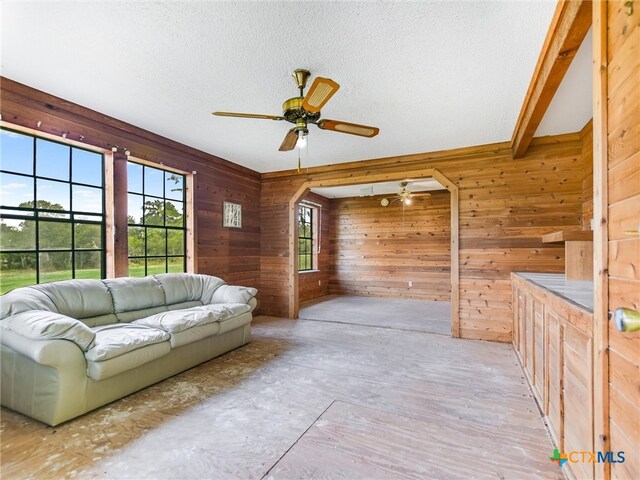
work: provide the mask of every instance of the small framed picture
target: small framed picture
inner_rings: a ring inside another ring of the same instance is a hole
[[[223,227],[236,228],[242,228],[242,205],[224,201],[223,204]]]

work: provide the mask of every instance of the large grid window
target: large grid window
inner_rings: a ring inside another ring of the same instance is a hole
[[[102,154],[2,128],[0,135],[0,294],[21,286],[74,278],[105,278],[104,158]]]
[[[171,272],[185,272],[186,268],[185,176],[180,174],[128,161],[128,258],[129,276],[143,276],[153,274]]]
[[[307,271],[313,269],[313,208],[308,206],[300,205],[298,209],[298,271]]]

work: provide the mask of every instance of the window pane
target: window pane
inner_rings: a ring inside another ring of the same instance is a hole
[[[2,130],[0,140],[0,156],[2,160],[0,168],[5,170],[33,175],[33,148],[34,142],[33,137],[28,136],[6,130]]]
[[[144,239],[145,232],[143,227],[128,227],[128,256],[143,256],[145,252],[144,251]]]
[[[75,274],[76,278],[85,279],[100,279],[102,276],[101,266],[102,262],[102,256],[100,251],[82,251],[80,252],[76,252],[75,257]]]
[[[144,225],[153,225],[164,226],[164,200],[149,198],[145,197],[144,210]]]
[[[175,226],[182,227],[184,224],[184,206],[183,202],[173,201],[166,201],[166,226]]]
[[[93,185],[101,187],[102,185],[102,155],[97,153],[87,151],[75,148],[72,148],[72,178],[73,182]]]
[[[185,246],[185,211],[184,198],[185,176],[147,166],[141,166],[129,163],[129,192],[128,203],[129,225],[145,225],[146,228],[129,226],[129,243],[130,269],[138,269],[133,273],[141,275],[140,269],[146,265],[146,275],[169,272],[184,272]],[[147,257],[138,259],[130,257]],[[169,259],[166,255],[173,255]],[[170,229],[164,227],[175,227]]]
[[[30,250],[35,249],[35,221],[31,220],[25,220],[3,219],[0,223],[0,250]]]
[[[42,139],[36,139],[36,172],[37,176],[54,178],[69,181],[69,169],[70,147],[62,144],[52,142]]]
[[[25,207],[33,207],[33,189],[34,185],[32,177],[26,177],[4,173],[0,173],[0,204],[4,206]]]
[[[147,256],[157,256],[166,255],[166,230],[163,228],[147,228]]]
[[[133,277],[145,277],[145,259],[143,258],[134,259],[130,258],[128,264],[128,276]]]
[[[3,294],[15,288],[23,286],[32,285],[36,283],[36,257],[35,253],[31,254],[17,253],[0,253],[0,294]]]
[[[128,170],[127,175],[128,191],[141,194],[143,193],[143,189],[142,176],[143,166],[135,163],[128,162]]]
[[[48,282],[72,278],[101,278],[104,261],[104,223],[103,158],[101,154],[24,134],[2,131],[0,139],[1,167],[23,174],[0,173],[0,242],[0,256],[3,260],[2,271],[12,278],[20,273],[22,279],[12,281],[12,285],[34,284],[38,282]],[[27,254],[17,253],[23,249]]]
[[[71,262],[72,256],[71,252],[44,252],[39,254],[40,282],[42,283],[63,280],[72,278]]]
[[[184,176],[170,172],[165,172],[165,197],[169,199],[179,200],[183,200],[184,184]]]
[[[129,194],[128,197],[128,223],[141,224],[143,223],[143,198],[141,195]]]
[[[164,171],[150,167],[144,166],[144,193],[147,195],[152,195],[162,197],[164,193]]]
[[[75,228],[75,235],[74,233],[75,248],[86,248],[99,249],[102,245],[102,225],[98,224],[80,224],[76,223]]]
[[[56,222],[40,221],[38,234],[39,240],[39,249],[71,249],[72,247],[71,236],[71,224],[64,222]]]
[[[166,258],[148,258],[147,261],[147,275],[166,273]]]
[[[38,208],[70,211],[70,184],[61,182],[38,179],[36,180],[37,188],[37,204]]]
[[[72,189],[73,195],[73,210],[76,211],[89,212],[102,213],[103,209],[102,198],[102,189],[84,186],[73,185]]]
[[[169,257],[168,260],[168,272],[171,273],[180,273],[185,271],[184,266],[184,257]]]
[[[184,234],[183,230],[167,230],[167,244],[168,249],[167,254],[170,255],[184,255]]]

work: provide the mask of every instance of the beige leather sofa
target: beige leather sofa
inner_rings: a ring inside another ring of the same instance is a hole
[[[122,278],[102,280],[70,280],[15,289],[0,298],[1,401],[2,405],[53,426],[162,380],[247,343],[250,339],[250,324],[255,303],[256,289],[227,285],[218,277],[190,274],[165,274],[139,278]]]

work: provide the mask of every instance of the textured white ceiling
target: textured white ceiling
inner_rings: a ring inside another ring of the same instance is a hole
[[[2,75],[261,172],[295,168],[297,151],[282,153],[277,150],[290,124],[283,122],[212,117],[212,110],[281,114],[281,102],[297,94],[290,72],[295,68],[307,68],[315,75],[330,77],[342,86],[323,111],[323,117],[380,126],[381,132],[374,140],[311,128],[308,156],[303,154],[303,165],[311,166],[421,152],[509,140],[555,7],[555,1],[300,2],[2,2]],[[567,131],[566,119],[553,123],[552,133]]]
[[[312,188],[311,191],[327,198],[344,198],[379,195],[386,194],[397,194],[401,189],[400,181],[394,181],[392,182],[383,182],[333,187],[324,187]],[[436,180],[431,178],[412,181],[409,181],[407,187],[412,192],[418,192],[440,190],[446,189]]]

